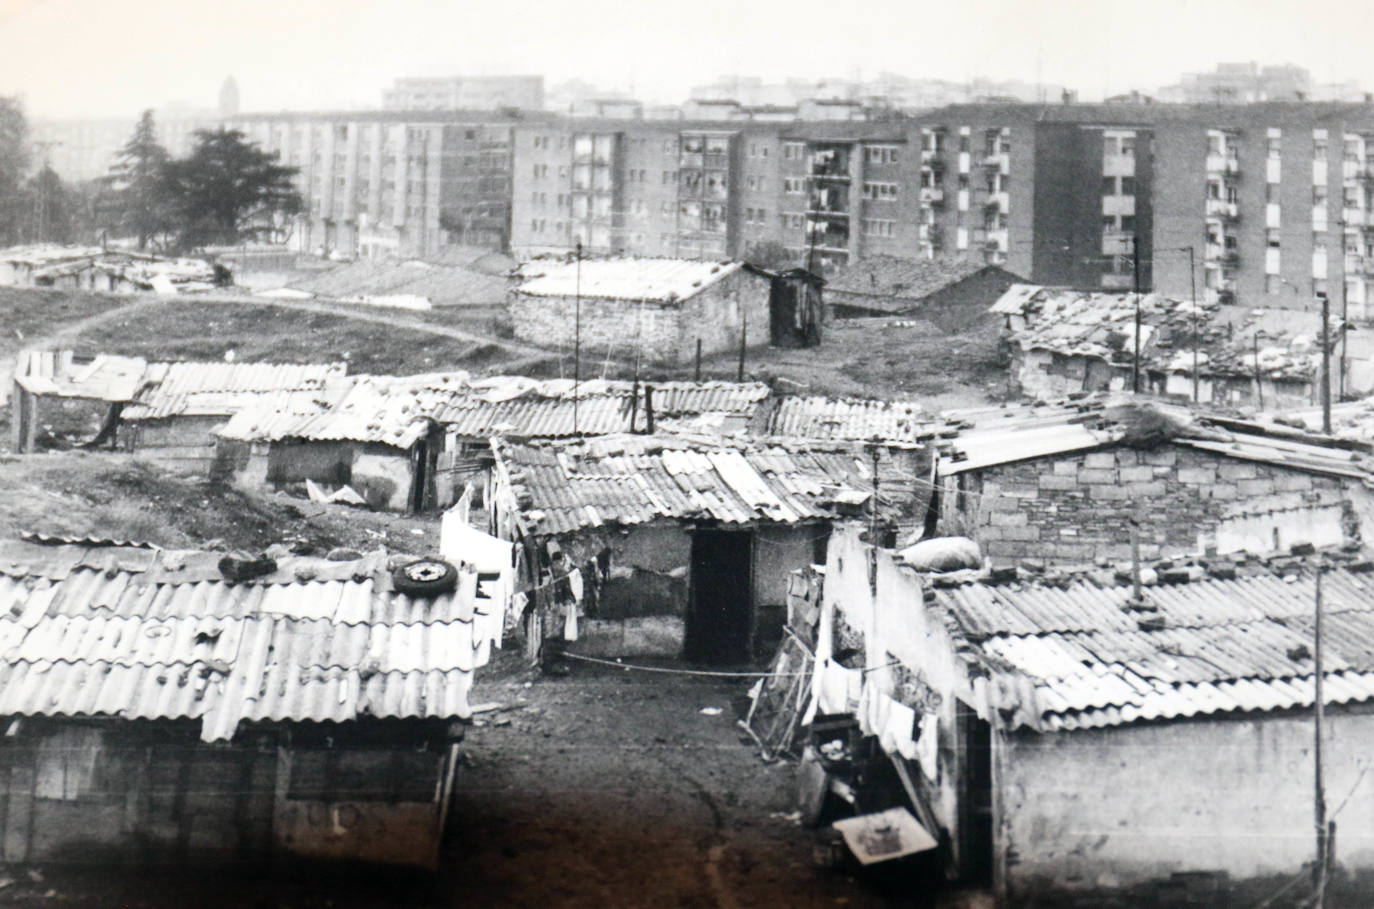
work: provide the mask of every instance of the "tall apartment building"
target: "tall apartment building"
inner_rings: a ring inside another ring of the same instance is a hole
[[[35,159],[39,162],[46,161],[65,182],[84,182],[108,175],[118,153],[133,136],[139,118],[99,118],[95,119],[32,120],[30,124],[30,140],[36,150]],[[222,122],[218,114],[211,111],[174,110],[154,112],[158,140],[174,158],[185,157],[194,147],[196,130],[217,128]]]
[[[953,256],[1002,266],[1035,282],[1098,289],[1143,289],[1254,306],[1309,308],[1321,292],[1358,319],[1374,309],[1374,105],[1288,102],[1228,105],[1114,104],[968,104],[892,122],[585,121],[560,119],[515,127],[511,243],[515,254],[568,249],[580,237],[588,251],[696,257],[743,256],[761,245],[781,244],[798,263],[828,270],[875,251],[910,258]]]
[[[450,243],[506,249],[510,214],[512,117],[489,112],[396,112],[373,112],[248,114],[230,122],[288,165],[299,168],[298,188],[307,201],[291,243],[302,251],[371,256],[390,254],[428,256]]]
[[[387,110],[426,111],[494,110],[509,108],[540,111],[544,105],[544,79],[542,75],[512,76],[415,77],[398,78],[383,93],[383,107]]]

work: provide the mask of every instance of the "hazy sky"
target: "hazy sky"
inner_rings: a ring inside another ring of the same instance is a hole
[[[1358,0],[1095,0],[936,0],[786,0],[695,0],[686,4],[636,0],[386,0],[0,0],[0,94],[22,93],[31,116],[122,116],[177,100],[212,108],[225,75],[238,78],[244,110],[379,105],[382,88],[396,75],[544,73],[547,87],[573,77],[656,101],[681,101],[690,87],[729,72],[766,78],[872,75],[888,71],[910,76],[964,80],[977,76],[1068,84],[1088,99],[1133,88],[1152,89],[1222,60],[1304,64],[1320,82],[1353,78],[1374,89],[1374,54]]]

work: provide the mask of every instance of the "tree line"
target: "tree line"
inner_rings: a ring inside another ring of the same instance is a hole
[[[0,97],[0,246],[37,242],[99,243],[111,238],[133,240],[139,249],[178,254],[209,246],[285,240],[304,203],[293,182],[300,169],[280,164],[277,157],[247,139],[241,131],[222,128],[196,131],[194,147],[185,158],[174,159],[158,141],[153,111],[144,111],[131,137],[115,155],[108,174],[89,183],[75,185],[64,183],[46,162],[31,173],[33,155],[26,120],[17,99]]]

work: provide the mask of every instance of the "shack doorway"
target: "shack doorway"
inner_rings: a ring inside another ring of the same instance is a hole
[[[961,877],[970,883],[991,884],[993,867],[993,798],[991,726],[962,702],[957,702],[957,732],[961,753],[960,771],[959,862]]]
[[[684,631],[684,658],[690,661],[717,665],[740,664],[748,661],[753,615],[751,574],[753,533],[738,531],[698,530],[692,534],[690,597]]]

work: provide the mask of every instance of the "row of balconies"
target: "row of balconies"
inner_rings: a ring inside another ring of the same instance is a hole
[[[1206,168],[1209,173],[1226,175],[1231,176],[1239,174],[1239,162],[1237,158],[1228,155],[1208,154],[1206,160]]]

